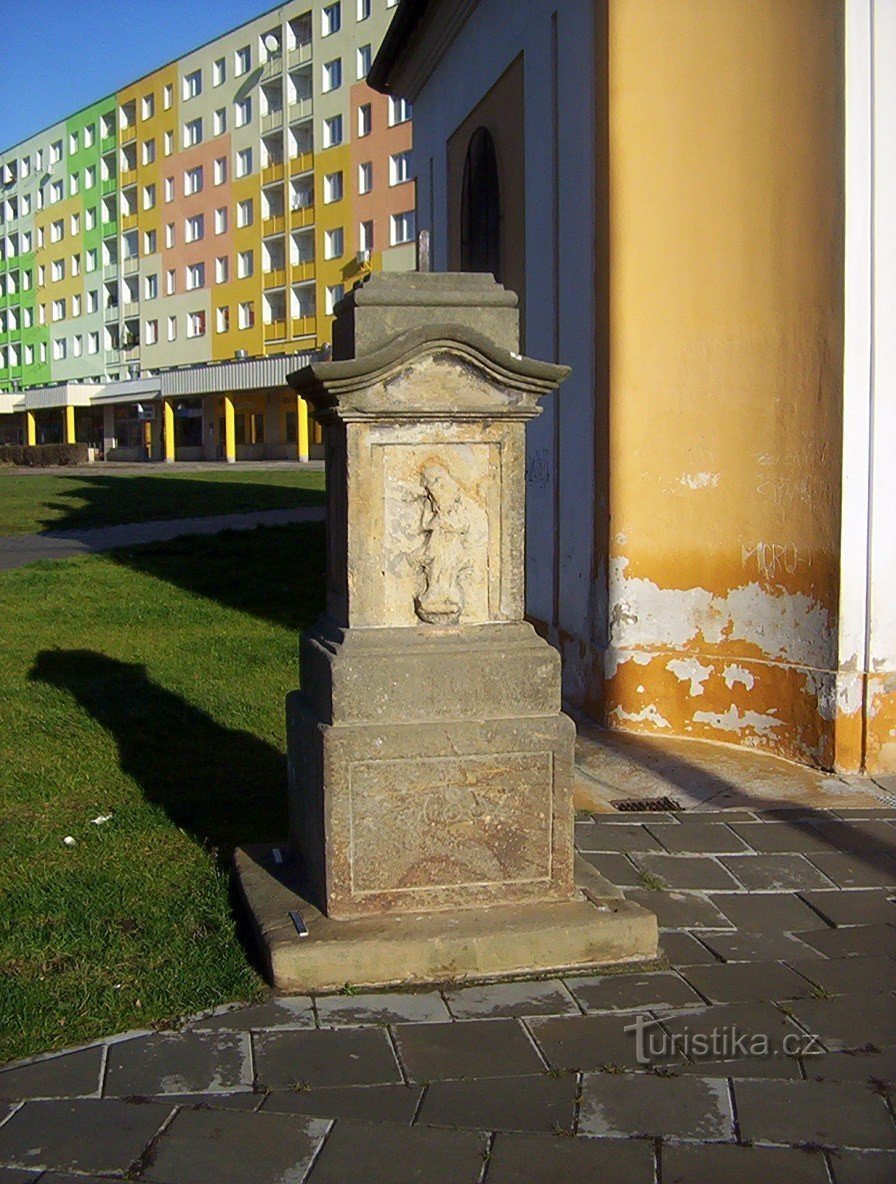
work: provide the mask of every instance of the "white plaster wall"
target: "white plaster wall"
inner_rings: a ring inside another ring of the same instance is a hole
[[[896,533],[892,524],[896,505],[896,468],[891,461],[896,432],[896,219],[896,5],[892,0],[849,0],[846,12],[846,185],[844,421],[840,613],[840,669],[882,671],[896,668]]]
[[[528,355],[569,364],[574,370],[557,395],[544,399],[544,414],[528,428],[527,535],[527,611],[582,638],[590,637],[589,607],[592,583],[594,520],[594,269],[594,103],[591,89],[594,55],[592,0],[567,0],[555,6],[540,0],[518,0],[513,4],[482,0],[415,103],[414,124],[419,225],[431,231],[434,271],[447,269],[447,139],[520,53],[524,53],[526,161],[527,317],[525,347]],[[552,14],[557,7],[560,218],[559,243],[555,242],[553,221]],[[554,419],[560,407],[560,537],[554,538]],[[559,562],[559,620],[554,621],[554,569]],[[559,309],[554,309],[554,258],[559,261]]]

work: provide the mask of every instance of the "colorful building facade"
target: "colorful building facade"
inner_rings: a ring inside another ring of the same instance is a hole
[[[351,284],[372,270],[415,266],[415,186],[410,171],[411,123],[408,105],[373,92],[365,76],[393,15],[396,0],[295,0],[265,13],[0,153],[0,439],[33,443],[82,440],[108,459],[285,456],[307,450],[308,418],[281,381],[298,359],[328,344],[334,306]],[[212,366],[212,392],[166,406],[162,376],[176,368]],[[265,372],[277,385],[257,390],[245,387],[259,372],[245,362],[282,356],[291,360]]]

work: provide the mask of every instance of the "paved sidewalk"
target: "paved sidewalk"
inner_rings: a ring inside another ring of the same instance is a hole
[[[896,999],[896,809],[800,808],[600,815],[577,822],[577,846],[601,872],[658,914],[665,963],[629,971],[424,991],[279,998],[194,1019],[177,1032],[135,1033],[0,1071],[0,1183],[83,1184],[123,1176],[156,1184],[334,1184],[596,1184],[709,1184],[781,1180],[793,1184],[882,1184],[896,1179]],[[640,1015],[644,1064],[631,1026]]]
[[[169,540],[180,536],[216,534],[226,530],[246,530],[258,527],[324,521],[326,510],[322,505],[289,509],[278,509],[223,515],[164,520],[69,531],[48,531],[37,534],[0,538],[0,571],[14,569],[40,560],[65,558],[80,554],[104,552],[124,547]]]

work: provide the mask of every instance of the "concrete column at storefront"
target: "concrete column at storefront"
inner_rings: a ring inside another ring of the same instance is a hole
[[[63,439],[65,444],[74,444],[76,440],[75,415],[75,410],[74,406],[68,405],[63,408]]]
[[[36,421],[34,411],[29,410],[25,412],[26,438],[26,444],[32,446],[36,444]]]
[[[175,426],[174,407],[172,401],[168,399],[163,399],[163,425],[164,459],[166,463],[174,463],[176,458],[175,439]]]
[[[235,424],[235,412],[233,398],[229,395],[223,395],[224,423],[224,455],[227,463],[234,463],[236,459]]]
[[[104,454],[107,460],[109,453],[116,445],[114,422],[114,408],[110,406],[103,407],[103,438]]]
[[[309,461],[309,427],[308,404],[302,397],[298,395],[297,400],[297,457],[299,461]]]

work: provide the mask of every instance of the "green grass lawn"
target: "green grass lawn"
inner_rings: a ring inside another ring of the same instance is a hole
[[[0,537],[49,530],[64,530],[194,516],[203,516],[323,504],[324,472],[311,470],[234,471],[218,470],[180,474],[175,470],[157,470],[143,474],[113,474],[101,472],[81,475],[30,474],[5,468],[0,470]]]
[[[227,534],[27,567],[0,575],[0,834],[0,1062],[131,1028],[156,1024],[226,1001],[258,998],[263,986],[236,931],[227,861],[234,844],[285,836],[286,806],[283,699],[297,683],[297,633],[323,608],[324,530],[316,524]]]

